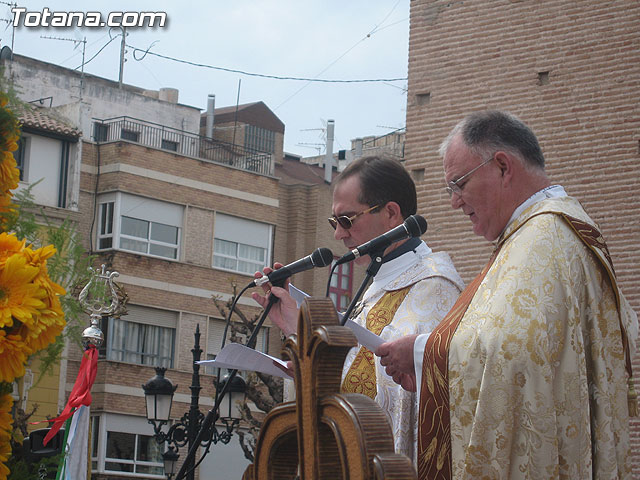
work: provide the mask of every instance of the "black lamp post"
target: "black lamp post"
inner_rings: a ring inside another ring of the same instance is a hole
[[[163,454],[165,473],[172,479],[179,456],[177,449],[188,444],[190,451],[205,417],[199,409],[200,378],[198,362],[202,352],[199,345],[200,335],[198,324],[194,335],[195,339],[193,351],[193,369],[191,389],[191,403],[189,409],[178,422],[171,425],[166,433],[160,428],[169,421],[173,395],[177,387],[172,384],[164,375],[166,368],[162,367],[156,367],[156,375],[142,386],[145,394],[148,421],[153,425],[156,442],[161,444],[166,442],[169,446],[169,450]],[[235,408],[236,402],[244,397],[246,385],[243,379],[236,375],[232,380],[229,390],[229,394],[225,397],[220,409],[220,420],[224,422],[226,429],[219,432],[214,424],[209,432],[203,437],[202,446],[219,443],[228,444],[232,437],[233,429],[237,427],[241,417],[237,408]],[[187,480],[193,480],[195,475],[193,458],[191,459],[187,476]],[[227,380],[225,376],[217,385],[217,391],[221,392]]]

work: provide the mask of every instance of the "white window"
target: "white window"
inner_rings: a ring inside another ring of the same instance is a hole
[[[135,305],[127,305],[128,313],[121,318],[109,318],[106,332],[105,352],[107,360],[118,361],[143,365],[161,366],[172,368],[174,359],[176,330],[178,319],[178,313],[170,311]]]
[[[105,203],[101,203],[99,207],[99,215],[100,221],[98,233],[98,250],[111,249],[113,246],[113,220],[114,202],[107,202]]]
[[[101,196],[99,200],[97,242],[99,250],[114,248],[146,255],[173,259],[179,259],[180,235],[183,216],[183,207],[178,205],[138,196],[118,192]]]
[[[265,267],[268,263],[271,251],[272,226],[268,224],[217,213],[215,220],[214,249],[213,266],[222,269],[251,275]]]
[[[14,152],[14,156],[19,172],[19,180],[24,182],[25,164],[26,158],[28,158],[27,153],[27,146],[28,138],[23,135],[18,141],[18,150]]]
[[[68,173],[70,159],[75,148],[71,142],[59,139],[31,133],[23,134],[19,142],[19,149],[14,154],[20,173],[20,188],[25,188],[32,184],[31,190],[36,204],[62,208],[66,208],[68,184],[69,180]]]
[[[105,413],[91,417],[91,468],[93,473],[103,473],[130,474],[142,478],[160,478],[165,479],[162,457],[164,446],[157,443],[153,435],[153,428],[145,418],[132,416]]]

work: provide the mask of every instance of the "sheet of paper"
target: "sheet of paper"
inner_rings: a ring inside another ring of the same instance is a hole
[[[234,369],[259,372],[288,379],[292,378],[275,365],[274,362],[286,367],[286,362],[266,354],[237,343],[229,343],[220,351],[215,360],[206,360],[195,362],[199,364],[208,364],[219,368]]]
[[[291,296],[296,302],[298,309],[301,305],[305,298],[309,297],[309,295],[303,291],[297,288],[292,284],[289,284],[289,293]]]
[[[353,330],[359,343],[363,346],[374,352],[380,344],[384,343],[383,339],[365,328],[350,320],[348,320],[344,325]],[[299,308],[304,298],[309,297],[309,295],[291,284],[289,286],[289,293],[296,302]],[[343,316],[342,313],[338,312],[339,319],[342,320]]]
[[[354,333],[359,343],[373,352],[377,349],[378,346],[385,342],[382,338],[372,332],[361,326],[349,319],[345,324],[345,326],[349,327]]]

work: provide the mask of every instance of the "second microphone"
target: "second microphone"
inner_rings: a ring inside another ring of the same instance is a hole
[[[287,265],[251,282],[248,286],[260,286],[268,282],[274,284],[287,278],[297,273],[308,270],[315,267],[324,267],[330,265],[333,259],[333,255],[330,249],[326,248],[318,248],[311,254]]]

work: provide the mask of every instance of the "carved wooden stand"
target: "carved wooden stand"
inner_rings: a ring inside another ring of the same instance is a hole
[[[340,326],[333,303],[327,298],[309,298],[303,304],[298,322],[298,334],[287,339],[284,348],[285,355],[292,361],[295,374],[296,401],[278,405],[265,418],[257,444],[254,463],[247,467],[242,480],[292,480],[298,477],[302,480],[415,480],[417,476],[407,456],[395,453],[392,432],[387,416],[371,398],[358,394],[339,394],[344,361],[348,351],[358,343],[350,329]]]

